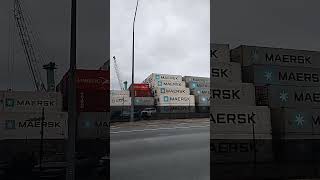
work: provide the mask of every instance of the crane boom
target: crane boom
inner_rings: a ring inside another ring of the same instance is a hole
[[[113,56],[114,64],[115,71],[117,76],[118,82],[121,89],[122,90],[124,90],[123,83],[122,79],[121,78],[119,68],[117,63],[116,58],[117,57]]]
[[[40,71],[38,58],[34,45],[34,41],[31,32],[32,32],[29,26],[30,26],[27,22],[27,20],[22,9],[20,0],[15,0],[14,3],[14,17],[18,31],[19,37],[25,53],[29,70],[32,76],[35,87],[37,91],[41,91],[45,90],[45,88]]]

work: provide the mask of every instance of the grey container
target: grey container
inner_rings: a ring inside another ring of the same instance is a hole
[[[206,82],[196,82],[192,81],[190,82],[189,82],[185,85],[191,90],[201,88],[210,88],[210,81]]]
[[[203,83],[210,82],[210,78],[208,77],[203,77],[189,76],[184,76],[183,79],[183,81],[187,82],[185,83],[192,82],[199,82]]]
[[[135,105],[138,106],[153,106],[155,105],[155,101],[154,97],[135,97]]]
[[[264,162],[273,161],[272,143],[272,139],[255,139],[250,139],[210,139],[211,157],[211,163],[243,163]]]
[[[256,101],[257,105],[270,106],[268,107],[275,108],[280,108],[284,107],[284,108],[307,107],[320,108],[320,88],[318,87],[307,87],[285,86],[273,85],[269,85],[267,86],[256,86]]]
[[[210,96],[208,95],[202,95],[200,96],[195,96],[195,105],[198,106],[210,106]]]
[[[312,109],[306,107],[302,108],[275,108],[271,109],[271,118],[272,122],[273,136],[277,136],[278,138],[285,139],[320,139],[320,109]]]
[[[211,45],[210,43],[210,62],[220,61],[225,62],[229,62],[230,60],[230,48],[228,44],[216,44],[212,43]]]
[[[252,83],[214,83],[214,84],[211,88],[211,102],[215,105],[243,105],[254,106],[255,104],[255,89]]]
[[[210,88],[196,88],[191,90],[190,89],[190,94],[193,95],[209,95],[210,97]]]
[[[275,48],[265,47],[247,46],[243,45],[231,50],[231,61],[240,63],[244,66],[249,66],[254,64],[275,65],[284,66],[305,67],[320,68],[320,52],[313,51],[299,50],[289,49]]]
[[[264,139],[271,134],[271,126],[270,111],[268,107],[264,106],[215,106],[210,108],[210,127],[211,125],[210,131],[211,137],[216,138],[214,139],[219,139],[219,134],[225,134],[223,135],[229,134],[229,137],[223,136],[223,139],[229,138],[232,139],[248,139],[252,138],[253,133],[257,139]]]
[[[269,65],[251,65],[253,66],[243,67],[243,82],[253,83],[259,85],[273,84],[274,85],[284,85],[305,86],[320,86],[320,69],[312,68],[307,68],[299,67],[301,68],[293,67],[289,67]]]
[[[241,67],[239,63],[229,62],[213,62],[211,63],[210,78],[211,78],[210,81],[211,85],[216,82],[228,82],[226,83],[233,82],[241,82]]]

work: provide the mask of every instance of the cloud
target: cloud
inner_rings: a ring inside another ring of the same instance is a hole
[[[135,33],[135,82],[142,82],[150,73],[161,73],[185,75],[204,76],[209,76],[209,70],[205,71],[209,66],[209,0],[192,1],[188,0],[167,1],[159,0],[155,0],[145,1],[141,0],[137,15]],[[115,55],[118,59],[120,69],[123,79],[131,83],[132,23],[135,5],[135,1],[130,2],[123,0],[111,0],[111,56]],[[112,87],[119,88],[115,73],[112,71]]]

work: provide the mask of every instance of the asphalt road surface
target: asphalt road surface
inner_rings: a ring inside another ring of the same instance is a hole
[[[122,180],[126,179],[135,180],[203,180],[210,180],[210,170],[209,119],[185,119],[183,120],[166,120],[119,123],[111,125],[111,159],[110,164],[111,176],[111,180]]]

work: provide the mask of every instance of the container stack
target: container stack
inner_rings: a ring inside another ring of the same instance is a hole
[[[147,77],[143,82],[148,84],[152,91],[155,99],[155,103],[160,112],[165,113],[180,113],[193,112],[195,105],[195,100],[194,96],[189,94],[190,90],[186,86],[185,82],[181,80],[183,79],[181,75],[177,75],[157,74],[153,73]]]
[[[195,97],[195,101],[196,111],[199,112],[204,112],[208,113],[210,108],[210,78],[205,77],[185,76],[183,78],[184,82],[185,80],[186,85],[190,90],[191,95],[194,95]]]
[[[271,117],[273,133],[273,140],[276,145],[274,153],[277,160],[288,162],[309,161],[319,159],[319,155],[315,150],[312,144],[320,140],[318,114],[320,107],[320,91],[319,87],[320,83],[320,52],[300,50],[247,46],[241,46],[231,51],[232,61],[237,62],[242,64],[244,73],[243,80],[246,82],[254,83],[256,88],[257,105],[266,105],[270,107],[271,111]],[[306,167],[310,168],[307,164],[299,163],[304,165],[301,169],[301,173],[305,172]]]
[[[76,100],[78,115],[78,135],[77,133],[79,139],[85,139],[108,138],[109,134],[108,120],[110,115],[110,106],[108,102],[110,101],[110,75],[108,71],[102,70],[86,70],[78,69],[75,74],[76,78]],[[64,111],[68,110],[68,73],[66,73],[60,83],[58,84],[57,89],[59,91],[63,94],[63,107]]]
[[[144,83],[137,83],[135,84],[130,86],[129,89],[131,93],[132,89],[135,96],[135,106],[146,107],[153,107],[154,105],[154,98],[152,94],[151,90],[148,84]]]
[[[9,161],[19,153],[23,153],[26,155],[36,151],[35,157],[39,159],[39,152],[41,136],[41,128],[43,128],[43,148],[47,151],[42,155],[53,155],[58,152],[64,152],[63,145],[68,133],[68,128],[67,124],[68,118],[68,114],[62,111],[62,97],[60,93],[52,92],[42,92],[20,91],[0,91],[0,141],[1,145],[0,152],[0,159],[3,161]]]
[[[232,178],[232,174],[241,174],[246,177],[252,177],[252,167],[258,163],[267,162],[272,161],[272,154],[270,110],[265,106],[255,106],[254,86],[250,83],[242,83],[241,76],[241,65],[237,62],[230,62],[230,50],[229,45],[223,44],[211,44],[210,74],[210,89],[211,93],[210,110],[210,131],[211,161],[213,169],[216,178]]]
[[[52,92],[39,92],[17,91],[0,91],[0,140],[7,139],[40,139],[41,122],[42,114],[42,110],[44,110],[44,139],[65,139],[67,136],[67,113],[62,113],[62,97],[60,93]]]

